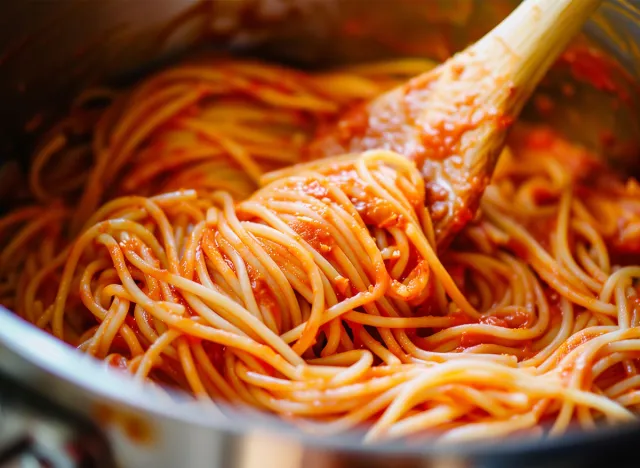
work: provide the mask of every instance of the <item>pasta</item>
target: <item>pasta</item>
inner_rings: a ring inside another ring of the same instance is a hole
[[[439,252],[425,199],[425,180],[413,163],[399,154],[379,149],[305,163],[305,151],[315,133],[342,111],[434,66],[423,60],[404,60],[309,75],[252,61],[189,62],[157,73],[130,90],[91,89],[78,97],[67,117],[52,129],[34,155],[28,180],[32,201],[0,218],[0,303],[43,330],[141,381],[184,389],[203,401],[253,407],[280,415],[312,433],[326,434],[366,427],[366,442],[410,436],[452,441],[523,434],[562,434],[574,423],[585,429],[632,420],[640,398],[640,300],[635,279],[640,275],[640,190],[635,180],[620,181],[583,149],[562,140],[548,128],[517,128],[475,217],[449,248]]]

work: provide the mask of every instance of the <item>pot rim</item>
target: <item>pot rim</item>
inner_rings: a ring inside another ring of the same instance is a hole
[[[503,438],[456,444],[429,443],[409,444],[399,440],[377,442],[373,445],[363,445],[357,431],[328,436],[315,436],[286,423],[274,415],[252,411],[244,411],[225,405],[219,405],[224,411],[225,417],[210,405],[199,401],[184,405],[185,396],[182,392],[167,390],[173,400],[159,399],[150,386],[142,385],[126,375],[108,371],[103,363],[81,353],[42,330],[35,327],[0,305],[0,370],[20,379],[20,372],[8,365],[2,351],[13,353],[21,364],[32,364],[41,378],[46,374],[59,382],[66,383],[100,403],[106,403],[138,413],[143,417],[153,420],[162,419],[225,434],[273,433],[290,438],[308,447],[334,451],[403,456],[435,455],[463,457],[507,456],[527,454],[547,455],[571,448],[592,446],[640,438],[640,422],[604,427],[588,432],[573,430],[557,438]],[[69,409],[69,402],[54,393],[53,400]],[[27,381],[25,385],[33,387],[34,383]]]

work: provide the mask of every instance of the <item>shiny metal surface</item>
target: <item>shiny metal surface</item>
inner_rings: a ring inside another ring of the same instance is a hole
[[[79,417],[48,401],[42,394],[29,389],[17,382],[0,375],[0,457],[0,466],[6,466],[48,468],[71,468],[79,466],[90,466],[94,468],[110,468],[115,464],[108,443],[100,431],[90,421]]]
[[[122,83],[176,57],[187,49],[229,50],[306,66],[322,66],[401,55],[421,55],[442,59],[488,30],[514,6],[512,0],[379,0],[363,1],[317,0],[224,0],[201,3],[190,0],[33,1],[5,0],[0,6],[0,164],[0,205],[9,204],[26,166],[34,139],[67,100],[86,85],[99,82]],[[446,446],[393,442],[363,448],[356,433],[321,439],[302,434],[277,419],[249,412],[225,411],[225,417],[214,406],[195,403],[179,396],[161,394],[114,373],[0,308],[0,372],[93,422],[105,432],[120,467],[303,468],[381,467],[536,466],[582,466],[599,461],[613,462],[640,437],[638,426],[608,429],[586,434],[575,433],[550,441],[489,441],[478,445]],[[571,137],[602,150],[601,132],[609,132],[632,148],[640,142],[640,1],[613,0],[606,2],[585,31],[603,50],[614,56],[626,71],[615,79],[629,94],[629,103],[611,111],[612,93],[575,82],[566,69],[554,70],[541,88],[541,92],[560,100],[551,122]],[[607,152],[610,161],[627,171],[640,168],[639,162],[614,148]],[[561,89],[570,81],[577,91],[571,98],[564,96]],[[532,105],[528,116],[533,119],[545,118]]]
[[[395,442],[365,447],[359,444],[355,435],[343,435],[334,438],[320,439],[301,434],[272,418],[231,412],[227,417],[222,417],[213,407],[168,400],[141,387],[125,376],[107,372],[103,367],[19,320],[8,319],[8,312],[0,312],[2,344],[0,348],[0,369],[3,374],[26,384],[36,392],[93,421],[106,434],[119,467],[270,468],[381,468],[512,467],[560,466],[565,467],[600,466],[605,462],[620,467],[635,466],[635,452],[631,461],[626,457],[640,434],[638,426],[622,427],[584,434],[577,433],[549,441],[487,441],[480,444],[459,446],[411,445]],[[27,396],[26,404],[33,403]]]

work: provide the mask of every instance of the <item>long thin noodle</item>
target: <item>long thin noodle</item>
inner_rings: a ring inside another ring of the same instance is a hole
[[[640,304],[636,283],[640,269],[640,189],[634,180],[625,184],[601,168],[584,149],[568,144],[544,128],[517,129],[483,200],[480,213],[446,252],[437,252],[431,219],[425,205],[425,180],[413,163],[398,154],[377,150],[300,164],[312,135],[341,112],[430,67],[430,62],[411,60],[312,74],[243,61],[193,62],[162,71],[129,90],[84,92],[36,151],[28,180],[33,202],[0,218],[0,302],[28,321],[135,378],[181,388],[201,399],[252,406],[281,415],[308,430],[326,435],[367,425],[366,441],[413,435],[449,441],[521,434],[564,433],[573,423],[587,429],[600,422],[631,421],[640,402]]]

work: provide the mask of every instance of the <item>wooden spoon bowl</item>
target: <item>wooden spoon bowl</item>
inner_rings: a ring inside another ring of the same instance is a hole
[[[431,214],[438,244],[444,244],[473,217],[484,189],[489,182],[509,129],[537,85],[568,43],[579,31],[584,23],[600,4],[602,0],[526,0],[507,18],[479,41],[428,73],[423,74],[363,105],[348,112],[337,121],[334,127],[316,138],[309,148],[310,157],[315,158],[379,148],[396,151],[415,161],[425,177],[428,207]]]

